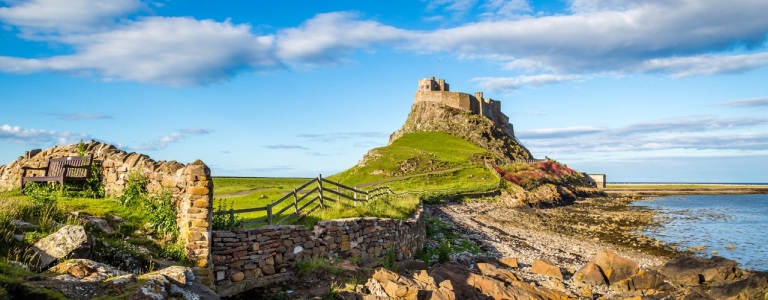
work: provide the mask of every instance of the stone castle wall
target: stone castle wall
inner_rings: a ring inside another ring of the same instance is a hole
[[[473,95],[465,93],[448,91],[448,84],[441,79],[436,80],[432,76],[431,78],[419,80],[419,88],[414,97],[414,103],[424,102],[437,103],[447,106],[476,114],[481,115],[491,120],[507,134],[511,137],[515,137],[513,126],[509,122],[509,117],[501,112],[501,102],[488,98],[484,98],[482,92],[478,92]]]
[[[423,216],[423,209],[420,205],[416,212],[407,220],[399,220],[379,218],[352,218],[319,222],[312,231],[303,226],[267,226],[255,229],[230,231],[213,231],[213,244],[212,253],[217,293],[221,296],[230,296],[284,278],[297,263],[305,259],[323,257],[359,257],[366,259],[385,256],[388,251],[394,251],[396,260],[411,258],[422,248],[426,235],[425,222]]]
[[[157,195],[167,191],[171,193],[177,208],[177,223],[179,227],[179,242],[186,245],[188,258],[196,264],[194,270],[199,279],[210,286],[214,282],[210,266],[210,240],[213,193],[213,185],[210,169],[200,160],[185,165],[175,161],[163,161],[157,162],[145,155],[125,152],[112,145],[91,141],[86,146],[86,155],[93,155],[94,163],[101,165],[101,171],[99,175],[107,196],[114,197],[121,195],[125,187],[130,172],[138,172],[148,180],[147,189],[150,194]],[[54,158],[77,155],[77,145],[61,145],[45,150],[32,150],[7,165],[0,166],[0,192],[20,188],[20,174],[22,166],[45,167],[49,158]],[[36,173],[28,171],[27,176],[42,176],[42,171]]]

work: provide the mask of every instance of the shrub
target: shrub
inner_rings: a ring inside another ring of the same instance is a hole
[[[212,219],[212,226],[213,230],[234,230],[242,226],[242,219],[238,216],[233,216],[229,214],[222,214],[232,209],[233,202],[231,200],[229,206],[229,210],[223,202],[225,201],[219,201],[217,206],[214,210],[214,213]]]

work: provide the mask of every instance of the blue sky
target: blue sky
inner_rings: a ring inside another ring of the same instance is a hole
[[[535,1],[515,0],[322,1],[268,3],[260,1],[0,0],[0,163],[8,163],[27,150],[92,139],[112,143],[126,150],[147,154],[156,160],[205,161],[217,176],[310,176],[335,173],[353,165],[371,148],[382,146],[406,119],[420,78],[436,75],[438,69],[454,91],[484,91],[486,96],[500,101],[520,140],[537,157],[549,156],[581,171],[608,174],[608,181],[768,182],[768,19],[767,1],[651,0],[640,1],[604,0]]]

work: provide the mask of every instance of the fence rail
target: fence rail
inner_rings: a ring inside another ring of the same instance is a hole
[[[241,227],[246,228],[260,227],[266,225],[280,225],[287,224],[291,219],[295,222],[315,211],[316,209],[325,207],[327,203],[340,203],[344,199],[357,206],[359,202],[367,202],[382,196],[395,193],[388,187],[379,187],[366,191],[352,187],[323,178],[322,175],[310,180],[278,199],[264,206],[233,210],[215,211],[213,216],[228,216],[231,224],[235,224],[237,214],[266,211],[266,216],[242,222]],[[315,183],[317,186],[305,192],[303,190]],[[293,203],[284,204],[287,200]],[[332,196],[337,196],[334,200]]]

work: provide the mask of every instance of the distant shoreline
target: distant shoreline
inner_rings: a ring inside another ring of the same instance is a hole
[[[614,195],[656,196],[675,195],[708,194],[768,194],[768,184],[752,183],[609,183],[604,190],[607,194]]]

